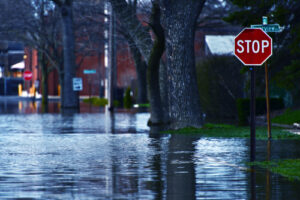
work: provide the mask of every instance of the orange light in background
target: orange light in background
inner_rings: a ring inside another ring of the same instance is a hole
[[[22,96],[22,84],[19,84],[18,87],[18,95],[21,96]]]
[[[22,104],[21,100],[20,102],[19,100],[18,107],[20,113],[22,110],[22,106],[23,108]]]
[[[28,56],[25,54],[24,53],[23,59],[26,60]]]

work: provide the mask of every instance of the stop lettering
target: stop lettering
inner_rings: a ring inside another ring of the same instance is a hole
[[[245,65],[262,65],[272,54],[272,38],[269,36],[261,29],[253,28],[255,29],[246,28],[237,36],[236,37],[234,41],[235,43],[235,48],[234,53],[237,58]]]
[[[237,43],[238,46],[237,51],[239,53],[244,53],[245,49],[246,51],[246,53],[254,53],[256,54],[262,52],[260,53],[264,53],[266,48],[270,46],[270,42],[268,40],[264,40],[260,41],[256,40],[252,41],[253,40],[238,40]]]

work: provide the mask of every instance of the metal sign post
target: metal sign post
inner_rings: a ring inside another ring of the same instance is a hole
[[[256,110],[256,97],[255,92],[256,72],[255,67],[250,67],[251,75],[250,86],[251,84],[251,89],[250,108],[250,160],[251,162],[255,161],[256,141],[256,124],[255,120],[256,116],[255,112]]]
[[[246,28],[239,34],[235,37],[234,42],[235,42],[234,49],[234,53],[237,58],[246,66],[250,66],[251,76],[251,87],[250,110],[250,162],[255,161],[256,141],[256,132],[255,128],[256,124],[255,117],[256,106],[255,89],[255,75],[256,67],[262,65],[272,54],[272,39],[262,29],[258,28],[251,28],[253,29]]]
[[[272,135],[271,134],[271,124],[270,113],[270,109],[269,84],[269,75],[267,62],[265,62],[265,79],[266,95],[266,99],[267,117],[268,137],[268,139],[271,139]],[[264,32],[280,32],[284,29],[282,26],[281,28],[279,24],[268,24],[268,18],[265,16],[263,16],[262,19],[262,24],[251,25],[251,28],[259,28],[263,29]]]
[[[270,106],[269,89],[269,75],[267,61],[265,64],[265,79],[266,95],[266,101],[267,117],[267,125],[268,135],[268,139],[271,139],[272,135],[271,134],[271,127],[270,110]]]

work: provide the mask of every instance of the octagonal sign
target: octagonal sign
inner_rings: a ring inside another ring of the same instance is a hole
[[[26,70],[23,75],[24,79],[27,81],[31,80],[32,78],[32,72],[28,70]]]
[[[272,54],[272,38],[260,28],[245,28],[235,37],[234,42],[234,53],[237,58],[245,65],[256,66],[262,65]]]

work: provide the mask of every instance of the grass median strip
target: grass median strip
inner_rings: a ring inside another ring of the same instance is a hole
[[[300,110],[295,110],[287,109],[284,113],[280,115],[273,118],[272,121],[273,123],[284,124],[293,125],[293,123],[300,123]]]
[[[202,128],[197,128],[189,127],[177,130],[173,130],[165,131],[162,133],[179,134],[198,134],[202,136],[209,137],[235,138],[249,138],[250,136],[250,131],[249,127],[231,125],[227,124],[215,124],[207,123],[209,124],[205,124]],[[276,127],[272,127],[272,138],[275,139],[300,139],[300,135],[293,134],[288,131],[281,128]],[[257,127],[256,130],[256,138],[259,139],[268,139],[267,131],[267,127]]]
[[[250,165],[257,166],[267,169],[272,172],[278,174],[282,175],[282,176],[286,177],[290,180],[300,180],[300,159],[285,159],[287,160],[268,161],[258,162],[254,162],[250,163]]]

